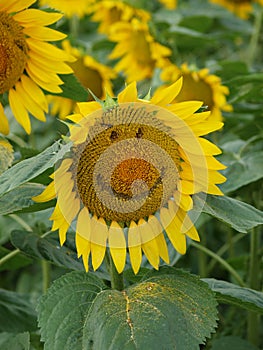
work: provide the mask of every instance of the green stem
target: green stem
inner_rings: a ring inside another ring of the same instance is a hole
[[[191,245],[198,249],[202,251],[216,260],[232,275],[240,286],[244,287],[246,286],[245,284],[237,272],[223,259],[215,253],[203,246],[194,242],[191,242]]]
[[[18,223],[27,231],[32,232],[32,228],[20,217],[15,214],[10,214],[9,217],[10,217]]]
[[[225,243],[216,253],[216,255],[221,256],[228,250],[229,250],[229,243]],[[243,234],[237,234],[239,235],[235,235],[232,239],[232,243],[233,245],[239,241],[241,239],[247,236]],[[216,260],[212,260],[209,264],[207,268],[208,273],[212,270],[217,262]]]
[[[258,291],[260,288],[259,270],[260,262],[259,253],[258,255],[260,244],[260,231],[256,229],[252,229],[250,237],[250,255],[249,278],[249,287]],[[256,346],[259,346],[260,328],[260,317],[257,313],[249,312],[248,315],[247,332],[248,340]]]
[[[50,285],[50,263],[48,261],[44,260],[41,261],[42,271],[42,283],[43,293],[46,293]]]
[[[15,250],[9,253],[2,258],[0,260],[0,266],[7,262],[7,261],[15,256],[20,253],[20,250],[18,249]]]
[[[259,5],[255,12],[255,17],[253,31],[251,36],[250,43],[248,49],[247,58],[247,62],[248,66],[252,66],[257,52],[258,43],[261,29],[262,19],[262,9]]]
[[[106,261],[111,278],[111,285],[112,289],[115,289],[121,291],[124,289],[124,282],[123,273],[120,273],[120,275],[116,269],[116,268],[112,258],[109,252],[107,252],[106,255]]]
[[[78,37],[79,29],[79,17],[75,15],[73,15],[72,18],[71,17],[69,24],[70,22],[70,31],[71,35],[73,38],[77,38]]]

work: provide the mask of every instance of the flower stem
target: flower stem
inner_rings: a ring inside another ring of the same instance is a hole
[[[73,14],[72,19],[71,17],[69,24],[70,22],[70,31],[71,35],[73,38],[77,38],[78,37],[79,29],[79,20],[78,16],[74,15]]]
[[[106,257],[106,261],[110,275],[111,279],[111,285],[112,289],[115,289],[121,291],[124,289],[124,282],[123,273],[120,273],[120,275],[116,269],[115,265],[109,252],[107,252]]]
[[[44,260],[41,261],[42,273],[42,285],[43,293],[46,293],[49,287],[50,283],[50,263],[48,261]]]
[[[260,35],[262,20],[262,13],[263,13],[261,5],[260,7],[259,5],[255,12],[255,17],[253,30],[248,48],[247,58],[247,62],[248,66],[252,66],[254,62],[255,57],[257,52],[257,48]]]
[[[0,260],[0,266],[2,265],[15,256],[20,253],[20,250],[18,249],[15,250],[9,253],[2,258]]]
[[[191,242],[191,245],[198,249],[202,251],[216,260],[228,271],[237,282],[240,286],[244,287],[246,286],[245,284],[237,272],[223,259],[215,253],[203,246],[194,242]]]
[[[260,289],[259,269],[260,263],[259,253],[260,241],[260,232],[258,229],[254,228],[251,233],[250,238],[250,255],[249,278],[249,287],[256,290]],[[259,346],[260,328],[260,317],[257,313],[253,312],[248,312],[247,325],[247,336],[249,341],[256,346]]]
[[[18,223],[27,231],[32,232],[32,229],[22,218],[15,214],[10,214],[9,217],[16,221]]]

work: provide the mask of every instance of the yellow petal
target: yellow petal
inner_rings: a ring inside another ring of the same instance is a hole
[[[140,268],[142,258],[141,243],[140,232],[137,225],[134,221],[131,221],[128,232],[128,243],[130,260],[134,273],[137,274]]]
[[[38,202],[46,202],[51,200],[55,198],[56,196],[55,188],[54,183],[54,181],[52,181],[45,189],[40,195],[31,198],[35,201]]]
[[[24,90],[26,91],[28,95],[30,95],[33,100],[46,112],[48,111],[48,104],[46,98],[46,97],[43,92],[38,86],[38,85],[34,83],[34,81],[27,76],[26,75],[22,75],[21,80],[22,85]]]
[[[31,5],[37,1],[35,0],[18,0],[20,1],[14,0],[7,0],[9,1],[2,0],[1,3],[1,11],[5,11],[9,13],[12,12],[18,12],[22,10],[23,10]]]
[[[2,133],[6,135],[9,133],[9,125],[8,120],[4,112],[4,109],[1,103],[0,104],[0,133]]]
[[[154,94],[150,102],[153,104],[162,106],[166,106],[168,104],[172,102],[179,93],[182,87],[183,81],[182,77],[181,77],[174,83],[168,87],[163,89],[162,91],[158,91],[160,92]]]
[[[61,246],[65,243],[66,239],[66,234],[70,225],[70,224],[65,220],[61,226],[59,228],[59,232],[60,244]]]
[[[151,227],[153,232],[154,232],[154,236],[156,240],[157,246],[159,251],[159,255],[165,262],[169,263],[169,256],[166,242],[165,241],[163,234],[163,229],[160,222],[154,215],[150,215],[148,219],[148,223]]]
[[[26,70],[31,79],[38,85],[47,91],[55,93],[61,93],[62,91],[62,90],[57,84],[53,83],[47,83],[47,82],[40,79],[39,76],[33,73],[29,66],[28,67],[27,65]]]
[[[182,119],[184,119],[189,116],[196,112],[203,104],[203,102],[197,101],[184,101],[186,102],[181,102],[173,104],[167,107],[167,109]]]
[[[195,134],[195,135],[200,136],[206,135],[222,128],[224,124],[221,122],[215,122],[203,121],[205,122],[198,123],[194,125],[192,125],[192,129]]]
[[[77,233],[75,238],[76,242],[76,246],[78,254],[78,257],[82,256],[83,263],[85,268],[86,272],[88,272],[89,268],[88,262],[91,249],[90,246],[90,241],[89,241],[85,239]]]
[[[77,225],[76,230],[79,235],[85,239],[85,240],[90,241],[91,231],[91,221],[89,212],[87,208],[85,206],[80,212],[77,219]]]
[[[160,215],[161,221],[164,228],[171,242],[176,250],[181,254],[185,254],[186,250],[186,240],[185,235],[181,233],[181,228],[182,224],[178,218],[175,213],[172,217],[170,212],[167,208],[161,208]]]
[[[143,251],[151,265],[156,269],[158,269],[159,265],[159,252],[157,244],[155,238],[155,233],[152,228],[152,227],[148,222],[143,219],[140,219],[138,223],[138,228],[140,232],[142,245],[141,243],[141,246]]]
[[[91,247],[92,261],[93,269],[96,270],[100,266],[103,261],[105,255],[106,249],[106,244],[108,237],[108,228],[103,218],[101,218],[97,219],[94,215],[91,220]]]
[[[50,28],[37,26],[31,26],[33,27],[24,28],[23,30],[24,34],[28,35],[30,37],[36,39],[34,40],[49,41],[56,41],[64,39],[68,36],[67,35],[57,31]]]
[[[125,266],[126,258],[126,241],[124,235],[123,230],[119,224],[117,222],[113,221],[109,229],[109,244],[111,256],[114,263],[119,274],[120,273],[122,272]]]
[[[136,82],[132,82],[123,90],[118,94],[118,101],[119,103],[130,102],[136,102],[138,98],[137,95],[137,91]]]
[[[18,13],[13,16],[14,20],[15,20],[24,26],[33,25],[42,26],[49,25],[56,22],[61,18],[63,17],[63,14],[54,12],[50,13],[36,9],[27,9],[23,11]]]
[[[198,140],[200,144],[203,149],[204,154],[207,155],[214,155],[221,154],[222,152],[217,146],[206,139],[200,137]]]
[[[92,101],[90,102],[83,102],[77,103],[77,112],[83,114],[81,115],[86,116],[91,113],[97,110],[101,109],[101,105],[97,102],[96,101]]]
[[[66,74],[73,73],[73,70],[65,63],[61,61],[53,60],[49,59],[47,62],[46,58],[33,51],[29,51],[29,56],[31,61],[41,66],[47,71],[48,71],[59,74]]]
[[[40,40],[36,40],[32,38],[27,38],[26,40],[28,45],[30,49],[38,54],[40,54],[44,57],[48,55],[48,56],[51,60],[60,61],[66,61],[71,62],[76,60],[76,59],[63,50],[58,48],[50,43],[44,42]]]
[[[13,89],[9,89],[9,103],[12,111],[17,121],[24,129],[29,135],[31,131],[31,126],[30,121],[27,110],[26,109],[19,94]]]
[[[26,109],[35,117],[41,121],[45,121],[46,119],[43,109],[32,99],[30,95],[25,91],[21,82],[17,82],[15,87],[17,92],[21,97],[23,99],[23,103]]]

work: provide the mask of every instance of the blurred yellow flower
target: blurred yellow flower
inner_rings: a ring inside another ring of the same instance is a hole
[[[247,19],[252,12],[253,10],[253,3],[257,3],[261,5],[263,5],[263,0],[210,0],[210,2],[221,5],[238,16],[243,19]]]
[[[109,57],[111,59],[120,59],[115,66],[115,69],[119,72],[123,72],[128,82],[139,81],[151,77],[155,68],[161,66],[164,58],[171,55],[171,50],[168,48],[156,42],[151,34],[150,34],[147,23],[138,21],[137,19],[132,19],[131,22],[119,22],[113,25],[109,39],[117,43]]]
[[[110,34],[111,30],[113,24],[120,21],[129,22],[132,18],[136,18],[144,22],[148,22],[151,16],[150,13],[144,10],[133,7],[127,4],[122,1],[113,1],[115,0],[110,1],[106,0],[107,1],[98,1],[93,7],[94,16],[92,16],[92,20],[100,23],[98,30],[101,33]]]
[[[82,50],[75,47],[72,47],[69,41],[67,40],[62,42],[62,46],[65,51],[72,56],[77,60],[69,64],[77,78],[84,87],[90,89],[98,98],[103,99],[106,97],[106,93],[113,94],[112,87],[111,79],[115,79],[116,75],[113,69],[98,62],[92,57],[88,55],[84,54]],[[76,104],[77,103],[73,100],[59,96],[49,95],[48,100],[51,105],[51,114],[55,115],[59,115],[60,118],[63,119],[69,114],[73,112]],[[89,100],[93,100],[93,98],[90,94]]]
[[[216,146],[201,136],[221,128],[223,124],[219,122],[210,122],[206,120],[209,112],[195,113],[201,106],[203,102],[191,101],[180,103],[173,103],[182,86],[182,79],[154,94],[150,100],[139,99],[135,81],[129,85],[114,100],[108,96],[105,102],[92,101],[78,104],[78,113],[68,117],[74,124],[70,128],[70,139],[73,143],[70,155],[62,161],[52,176],[53,181],[48,185],[42,194],[33,199],[42,203],[57,198],[57,203],[51,218],[53,222],[52,230],[58,230],[61,244],[65,243],[67,230],[76,218],[76,244],[78,255],[82,257],[85,268],[88,272],[90,255],[94,271],[100,266],[104,258],[107,244],[118,273],[122,273],[126,262],[126,253],[128,248],[131,265],[135,273],[139,271],[143,252],[155,270],[159,268],[160,258],[169,263],[169,257],[164,232],[168,236],[175,249],[183,255],[186,251],[186,236],[199,242],[199,236],[187,212],[193,207],[192,196],[199,192],[223,195],[217,185],[224,182],[226,178],[217,171],[226,167],[213,157],[221,152]]]
[[[41,88],[51,92],[58,93],[62,91],[59,85],[64,84],[57,73],[66,74],[71,73],[72,69],[64,62],[72,59],[68,54],[52,45],[46,42],[64,39],[66,35],[59,32],[46,26],[56,22],[61,18],[61,14],[49,12],[44,12],[37,9],[28,9],[26,8],[36,2],[36,0],[10,1],[0,0],[0,96],[4,94],[8,97],[9,104],[13,114],[18,123],[22,126],[27,133],[31,133],[30,113],[36,118],[45,122],[45,114],[48,108],[46,98]],[[0,102],[0,132],[4,134],[9,134],[9,123],[4,111],[2,104]]]
[[[159,2],[163,4],[166,8],[171,9],[171,10],[176,8],[177,6],[177,0],[159,0]]]
[[[209,74],[209,70],[206,68],[200,70],[196,69],[192,69],[185,63],[178,67],[173,64],[169,64],[161,71],[161,80],[167,83],[171,83],[177,80],[181,75],[183,78],[183,86],[175,101],[179,102],[193,100],[203,101],[205,106],[207,106],[210,112],[209,119],[218,121],[222,121],[222,111],[231,112],[233,107],[226,102],[226,97],[229,93],[229,89],[225,86],[221,84],[221,80],[217,75]]]
[[[71,17],[76,16],[80,18],[87,14],[91,13],[91,5],[97,0],[39,0],[40,7],[41,6],[47,6],[53,8],[62,12],[65,16],[70,18]]]

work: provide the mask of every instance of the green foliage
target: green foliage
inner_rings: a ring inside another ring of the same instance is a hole
[[[257,226],[263,223],[263,212],[258,210],[252,206],[248,204],[226,196],[216,196],[208,195],[205,204],[201,198],[197,196],[194,197],[196,208],[202,208],[202,211],[218,219],[223,221],[228,224],[236,230],[240,232],[245,233],[252,228]]]
[[[59,242],[57,233],[55,233],[50,237],[41,237],[35,233],[31,233],[24,231],[15,230],[11,234],[11,241],[13,245],[21,251],[33,258],[40,259],[44,259],[53,263],[58,266],[63,267],[70,269],[77,270],[83,270],[83,266],[82,262],[78,259],[75,251],[70,246],[68,239],[68,244],[61,247]]]
[[[225,281],[221,281],[214,279],[203,279],[210,287],[216,294],[217,300],[221,303],[231,304],[245,309],[263,314],[263,293],[252,289],[241,287]]]
[[[0,346],[1,350],[29,350],[30,348],[30,334],[27,332],[18,334],[14,333],[10,333],[4,332],[0,334]]]
[[[47,295],[42,298],[38,308],[40,314],[39,319],[42,337],[45,342],[45,348],[51,350],[62,349],[90,349],[94,348],[100,350],[111,348],[118,349],[138,349],[145,348],[158,349],[162,346],[168,349],[175,347],[180,350],[196,349],[215,329],[217,317],[216,302],[213,294],[203,282],[197,277],[184,272],[173,269],[172,273],[157,273],[153,276],[120,292],[115,290],[105,290],[105,286],[95,276],[79,272],[73,272],[62,277],[53,284]]]
[[[31,331],[36,330],[37,326],[37,322],[36,313],[33,307],[30,303],[28,297],[19,294],[11,291],[0,289],[0,332],[20,332]]]

